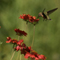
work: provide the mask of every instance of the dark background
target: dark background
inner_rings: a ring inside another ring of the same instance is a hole
[[[27,30],[26,27],[25,20],[24,22],[21,18],[20,20],[19,17],[21,14],[29,14],[33,16],[36,16],[37,17],[39,12],[42,12],[45,7],[45,11],[47,11],[53,9],[57,7],[59,9],[57,10],[53,13],[50,15],[51,20],[52,19],[51,21],[47,20],[48,21],[43,21],[43,18],[42,17],[38,18],[40,19],[39,22],[35,27],[35,32],[34,45],[33,49],[38,53],[41,54],[45,55],[47,58],[46,60],[60,60],[60,0],[0,0],[0,27],[1,25],[0,32],[0,41],[4,43],[0,44],[0,60],[10,60],[10,59],[12,55],[12,46],[11,44],[7,44],[6,41],[7,39],[5,38],[10,36],[13,40],[13,38],[18,39],[18,37],[14,31],[15,28],[18,28],[27,32],[28,33],[27,37],[20,37],[21,40],[23,38],[25,43],[26,43],[27,46],[30,46],[32,42],[33,36],[33,28],[34,26],[32,24],[28,24]],[[13,60],[17,60],[16,59],[18,55],[18,52],[16,52],[13,58]],[[22,54],[21,60],[25,60],[25,59]]]

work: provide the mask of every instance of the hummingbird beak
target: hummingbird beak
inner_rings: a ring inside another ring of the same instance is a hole
[[[39,18],[41,15],[42,14],[38,14]]]
[[[37,20],[39,17],[38,15]]]
[[[38,14],[38,18],[37,16],[38,19],[41,15],[42,14]]]

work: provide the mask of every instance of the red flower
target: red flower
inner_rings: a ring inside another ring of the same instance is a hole
[[[25,49],[26,49],[26,46],[24,42],[21,46]],[[21,50],[22,50],[22,49],[21,48]]]
[[[23,49],[22,45],[21,45],[23,41],[22,39],[18,41],[16,41],[16,44],[19,45],[13,48],[17,51],[21,49]],[[15,43],[15,42],[14,41],[14,43]]]
[[[36,52],[32,50],[31,52],[31,56],[30,56],[33,60],[33,58],[38,59],[38,55],[37,52]]]
[[[25,54],[24,55],[28,52],[29,54],[31,50],[31,47],[27,47],[21,50],[21,54]]]
[[[39,57],[38,55],[39,59],[45,60],[47,58],[43,55],[39,55]]]
[[[26,45],[24,43],[20,42],[18,43],[20,44],[16,43],[19,45],[14,48],[16,51],[26,49]]]
[[[47,58],[43,55],[40,55],[36,52],[32,50],[30,54],[32,55],[30,55],[31,59],[39,60],[40,59],[45,60]]]
[[[7,40],[10,40],[11,38],[12,37],[7,37]]]
[[[9,37],[7,37],[7,39],[6,43],[10,43],[11,42],[11,38]]]
[[[12,39],[9,37],[7,37],[7,39],[6,43],[10,43],[17,44],[18,41],[16,39]]]
[[[16,51],[19,51],[21,47],[21,45],[19,45],[14,48]]]
[[[29,20],[30,15],[28,13],[27,15],[26,14],[20,15],[19,19],[20,18],[25,20]]]
[[[38,23],[39,19],[35,19],[37,18],[34,16],[32,16],[28,14],[27,15],[25,14],[22,15],[21,14],[19,18],[23,19],[27,22],[33,23],[34,25]]]
[[[39,20],[38,18],[37,20],[35,16],[32,17],[32,15],[29,19],[29,23],[30,22],[34,24],[36,24]]]
[[[25,37],[27,34],[27,33],[18,29],[15,29],[16,34],[20,36],[24,35]]]
[[[18,41],[17,44],[17,45],[21,45],[21,44],[23,41],[23,39],[22,39]]]
[[[18,41],[16,39],[12,39],[11,42],[11,43],[16,44],[17,44]]]
[[[27,59],[29,57],[30,57],[31,54],[27,52],[24,57]]]

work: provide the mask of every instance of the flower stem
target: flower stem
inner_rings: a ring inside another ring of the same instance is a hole
[[[17,58],[16,60],[18,60],[19,56],[19,52]]]
[[[35,26],[34,24],[33,34],[33,38],[31,47],[33,48],[33,45],[35,33]]]
[[[19,52],[17,58],[16,60],[18,60],[19,56]],[[18,40],[19,42],[19,37],[21,36],[18,36]]]
[[[18,36],[18,40],[19,42],[19,37],[21,36]]]
[[[20,55],[20,60],[21,60],[21,53]]]
[[[28,23],[26,23],[26,32],[28,29]]]
[[[19,54],[20,54],[20,60],[21,60],[21,54],[19,53],[18,53],[18,57],[17,60],[18,60],[19,56]],[[18,35],[18,41],[19,39],[20,35],[19,37]]]
[[[10,60],[12,60],[13,57],[15,53],[15,51],[14,51]]]

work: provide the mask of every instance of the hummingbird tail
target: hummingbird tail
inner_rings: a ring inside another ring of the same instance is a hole
[[[49,20],[51,20],[50,18]]]

